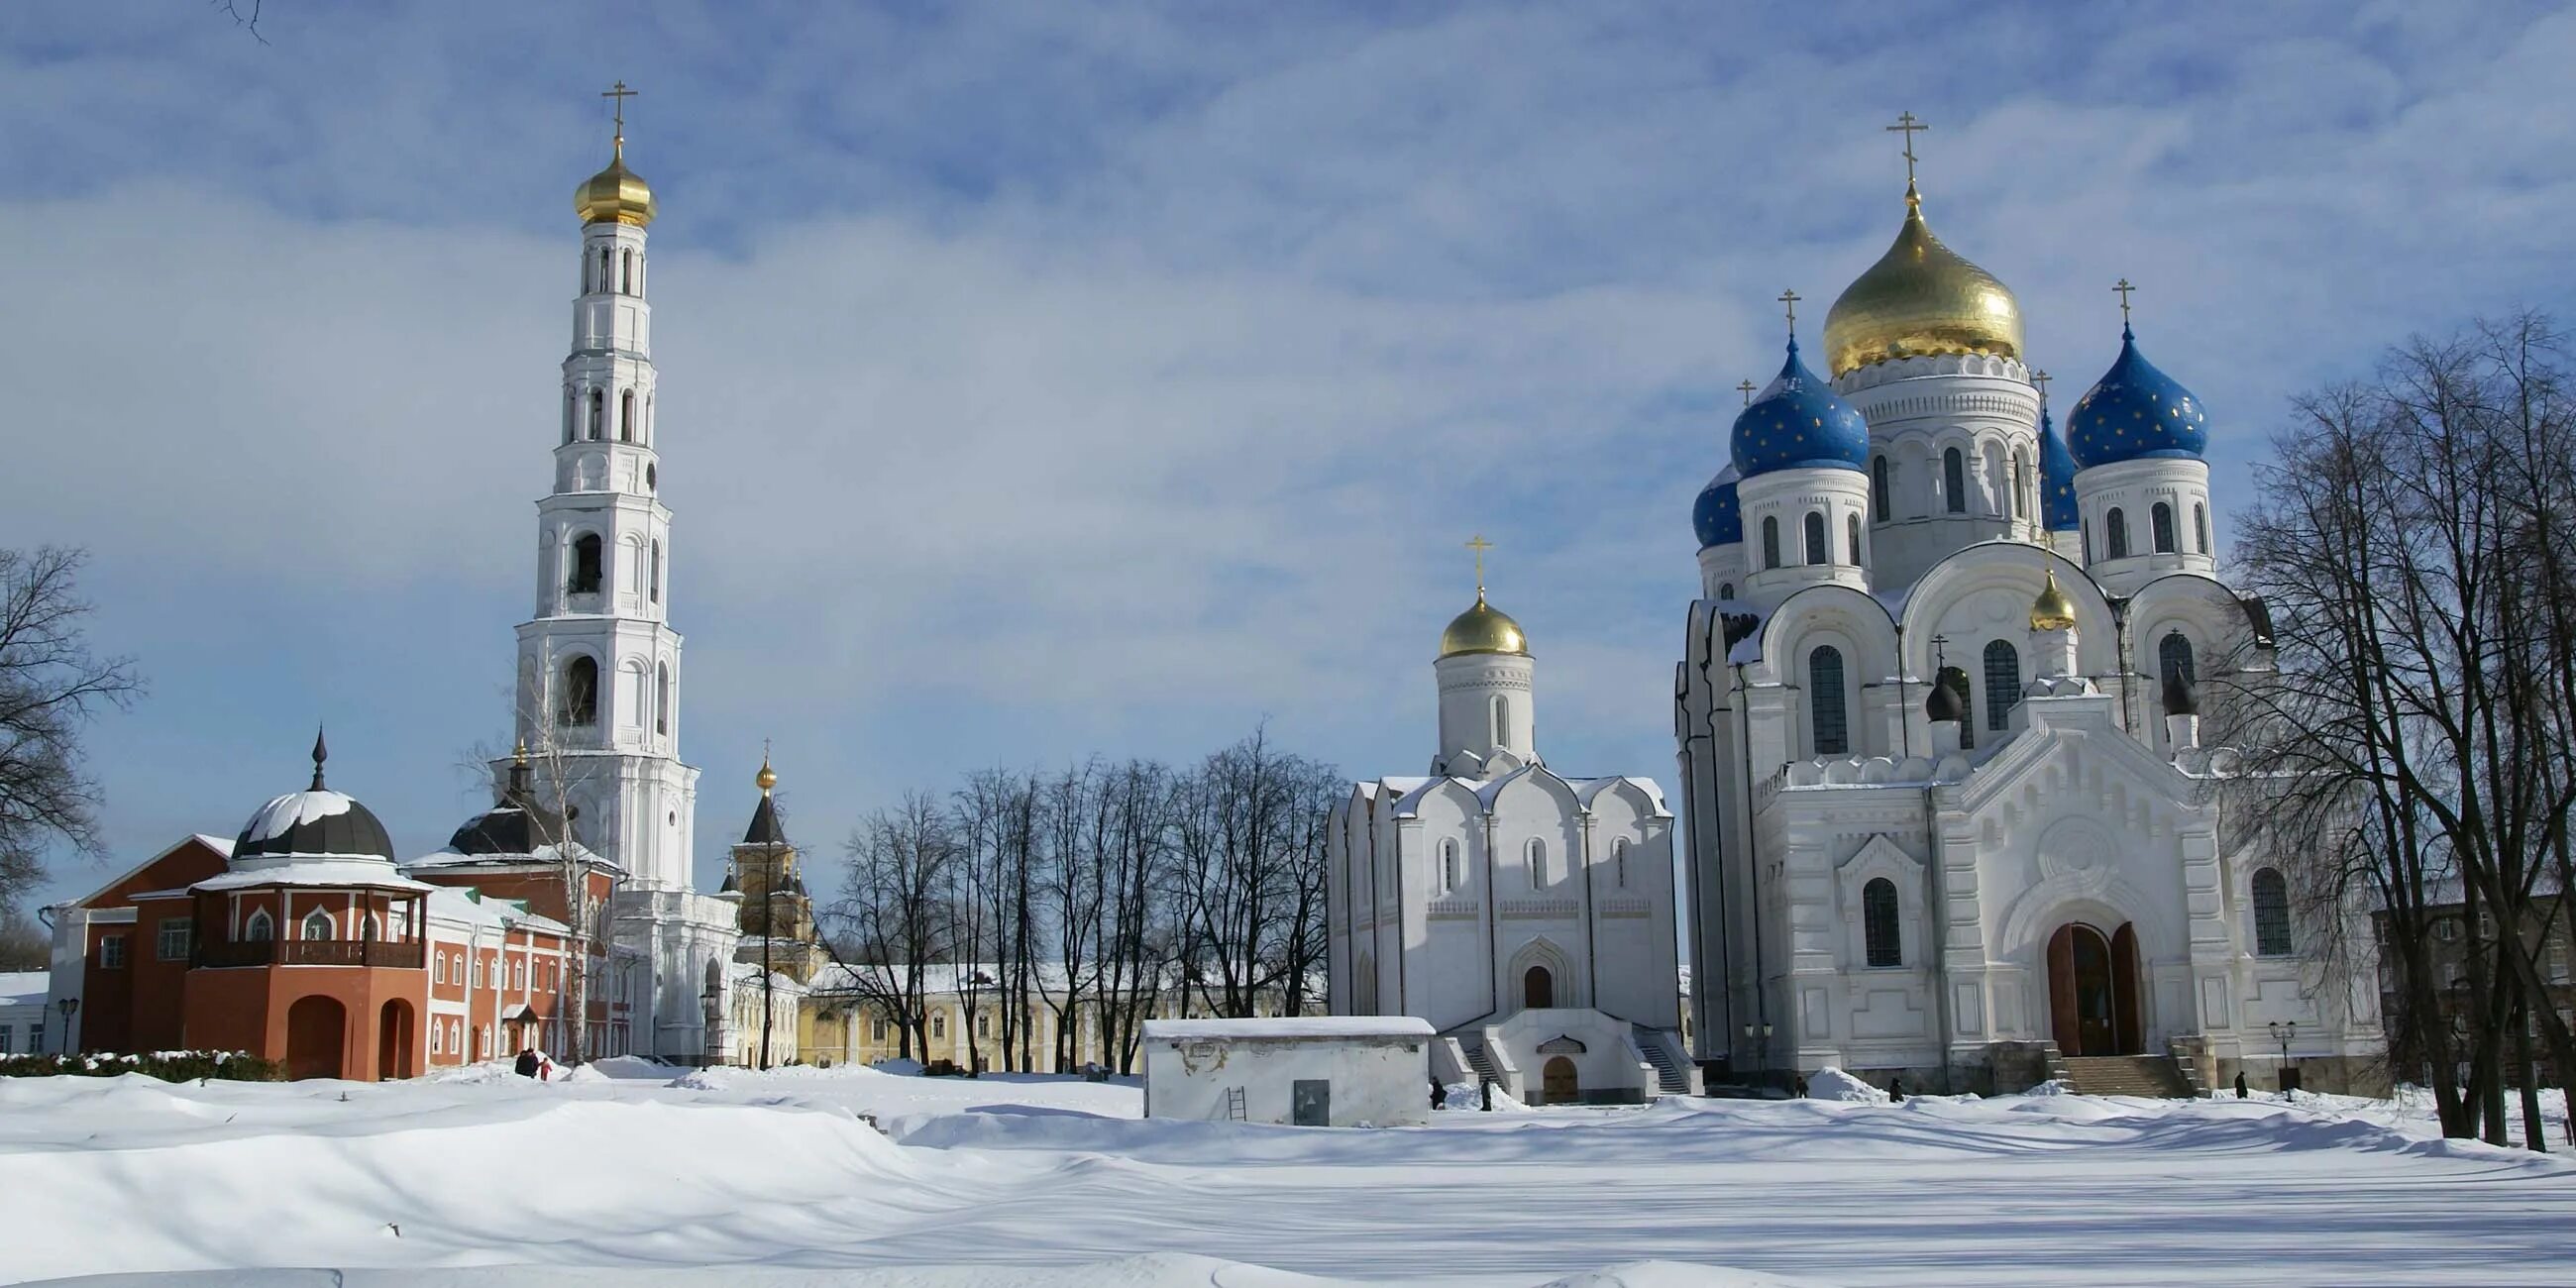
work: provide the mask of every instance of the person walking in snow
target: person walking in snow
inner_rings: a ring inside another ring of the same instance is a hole
[[[2240,1070],[2234,1081],[2234,1088],[2237,1099],[2246,1099],[2249,1095],[2248,1081],[2244,1073]]]
[[[1904,1103],[1905,1096],[1900,1078],[1890,1077],[1889,1088],[1891,1103]]]
[[[521,1077],[536,1078],[540,1072],[541,1061],[533,1047],[523,1047],[515,1062],[515,1072]]]

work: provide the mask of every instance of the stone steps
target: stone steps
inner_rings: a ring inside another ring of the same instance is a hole
[[[2083,1094],[2163,1098],[2192,1098],[2193,1090],[2170,1056],[2064,1057],[2065,1079],[2071,1088]]]

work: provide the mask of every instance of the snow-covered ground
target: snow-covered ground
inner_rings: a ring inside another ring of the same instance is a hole
[[[542,1086],[491,1068],[406,1084],[167,1085],[143,1078],[0,1080],[0,1281],[93,1274],[151,1284],[550,1285],[725,1283],[930,1288],[1216,1284],[1256,1288],[1358,1281],[1659,1286],[2049,1282],[2100,1284],[2344,1283],[2561,1284],[2576,1282],[2576,1161],[2434,1139],[2428,1106],[2404,1102],[2138,1101],[2058,1095],[1904,1101],[1670,1102],[1648,1109],[1443,1113],[1428,1127],[1366,1132],[1140,1120],[1137,1086],[1053,1078],[932,1079],[859,1070],[691,1073],[609,1062]],[[281,1274],[261,1267],[340,1267],[352,1273]]]

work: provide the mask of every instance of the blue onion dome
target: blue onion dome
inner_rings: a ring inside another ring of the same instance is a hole
[[[2207,444],[2207,422],[2203,407],[2189,391],[2146,360],[2137,350],[2131,330],[2124,324],[2122,350],[2112,367],[2078,403],[2068,419],[2067,434],[2072,457],[2078,467],[2087,468],[2143,458],[2201,458]]]
[[[1869,454],[1869,429],[1863,417],[1835,394],[1828,383],[1804,367],[1793,335],[1781,373],[1738,416],[1732,430],[1732,462],[1744,478],[1788,468],[1865,469]]]
[[[2046,530],[2056,532],[2077,531],[2080,526],[2080,514],[2074,490],[2075,460],[2044,405],[2040,429],[2041,507]]]
[[[1693,527],[1702,548],[1741,543],[1744,536],[1738,496],[1739,473],[1730,462],[1698,495],[1692,513]]]

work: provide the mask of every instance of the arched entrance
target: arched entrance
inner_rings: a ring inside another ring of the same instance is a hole
[[[1546,966],[1533,965],[1524,974],[1524,1008],[1542,1009],[1554,1007],[1553,976]]]
[[[417,1074],[413,1065],[414,1049],[414,1032],[413,1009],[406,999],[392,999],[384,1003],[380,1014],[376,1074],[379,1079],[409,1078]]]
[[[1579,1102],[1581,1097],[1577,1070],[1573,1061],[1564,1055],[1547,1059],[1542,1072],[1542,1104],[1567,1104]]]
[[[2142,1051],[2135,931],[2126,922],[2109,936],[2083,922],[2060,926],[2049,942],[2047,964],[2052,1016],[2052,1035],[2063,1056],[2135,1055]]]
[[[319,1077],[336,1078],[344,1076],[346,1013],[341,1001],[326,996],[314,995],[298,999],[289,1009],[287,1020],[287,1071],[290,1078],[298,1079]]]

